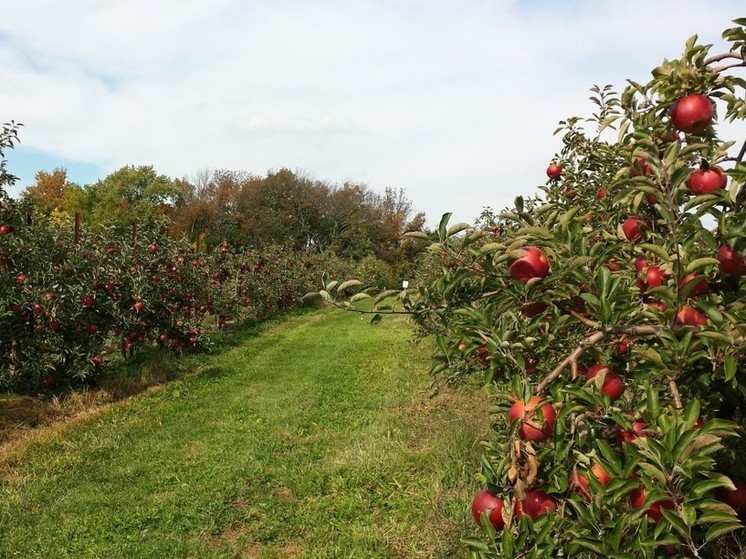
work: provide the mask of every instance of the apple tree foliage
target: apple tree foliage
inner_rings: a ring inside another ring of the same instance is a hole
[[[452,379],[482,373],[496,398],[494,430],[485,445],[478,479],[482,485],[471,510],[484,535],[467,540],[472,558],[520,557],[719,557],[745,546],[741,521],[746,513],[746,448],[743,439],[746,411],[746,144],[722,137],[733,121],[746,121],[745,81],[736,72],[746,65],[746,18],[722,35],[732,45],[729,53],[714,55],[694,37],[687,42],[683,56],[657,66],[647,84],[631,82],[619,96],[611,87],[593,88],[594,114],[588,119],[570,118],[561,123],[562,147],[540,196],[516,199],[515,206],[477,227],[449,223],[449,214],[443,216],[424,275],[414,288],[375,296],[373,312],[409,312],[423,334],[433,335],[438,347],[434,372]],[[325,281],[320,295],[340,306],[355,309],[357,302],[375,295],[364,289],[349,297],[356,282]],[[422,232],[409,236],[429,240]]]
[[[145,346],[157,346],[177,354],[209,348],[209,330],[231,323],[265,319],[297,304],[298,298],[315,284],[322,268],[350,269],[337,258],[313,252],[296,252],[277,247],[235,250],[224,243],[210,251],[197,251],[188,241],[168,236],[166,218],[97,227],[86,227],[40,213],[31,199],[12,200],[4,190],[17,180],[6,171],[4,150],[11,149],[18,140],[18,127],[11,122],[3,128],[0,144],[0,389],[32,393],[55,391],[91,383],[107,372],[107,363],[113,358],[128,358]],[[125,168],[152,183],[148,169]]]

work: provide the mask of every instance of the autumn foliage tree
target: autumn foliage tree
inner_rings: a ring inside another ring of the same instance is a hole
[[[65,203],[65,196],[71,185],[67,178],[67,171],[63,168],[57,168],[50,172],[42,171],[38,171],[35,176],[35,183],[27,187],[22,194],[22,197],[32,200],[43,213],[50,214],[54,211],[62,209]]]
[[[632,82],[619,96],[611,87],[593,88],[594,115],[588,119],[570,118],[560,124],[563,147],[547,167],[548,180],[540,196],[516,199],[515,206],[477,228],[441,219],[437,242],[429,244],[430,272],[414,289],[379,293],[372,311],[411,313],[423,334],[434,336],[438,350],[434,372],[453,380],[478,372],[496,396],[495,430],[486,442],[471,512],[483,536],[466,540],[473,558],[542,557],[731,557],[744,548],[742,521],[746,516],[746,467],[742,435],[746,420],[746,171],[746,142],[725,140],[731,120],[746,120],[746,82],[731,71],[746,66],[746,18],[723,33],[732,49],[716,56],[692,37],[682,57],[657,66],[647,84]],[[350,309],[372,293],[351,293],[360,283],[324,281],[321,296]],[[427,241],[427,236],[414,231],[407,237]]]

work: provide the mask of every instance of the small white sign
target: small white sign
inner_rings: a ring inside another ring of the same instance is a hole
[[[402,283],[402,287],[403,289],[407,289],[409,285],[409,284],[408,280],[403,280]]]

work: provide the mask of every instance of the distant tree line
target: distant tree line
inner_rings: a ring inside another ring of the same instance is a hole
[[[407,230],[424,230],[425,214],[415,212],[403,189],[388,188],[381,194],[363,184],[347,182],[339,187],[284,168],[260,177],[243,171],[201,171],[193,177],[175,180],[160,174],[151,166],[125,166],[93,184],[79,185],[69,181],[65,168],[37,172],[34,183],[23,190],[22,197],[32,202],[53,220],[70,220],[77,212],[88,226],[119,224],[125,225],[136,220],[168,219],[170,233],[175,237],[185,237],[202,248],[213,247],[224,241],[235,247],[263,247],[280,245],[296,250],[331,251],[342,257],[360,260],[373,257],[394,266],[412,262],[419,246],[400,237]]]

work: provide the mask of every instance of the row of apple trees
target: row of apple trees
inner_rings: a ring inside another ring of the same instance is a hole
[[[515,207],[478,228],[441,221],[438,240],[430,245],[430,271],[413,290],[380,293],[374,302],[383,314],[394,305],[412,314],[422,332],[435,337],[438,347],[436,372],[452,379],[475,372],[484,373],[499,403],[478,478],[483,487],[474,497],[471,513],[484,535],[467,540],[472,558],[547,557],[726,557],[745,546],[741,520],[746,516],[746,449],[742,438],[746,417],[746,173],[744,137],[736,143],[722,137],[730,122],[746,120],[745,81],[734,73],[746,64],[746,18],[723,33],[733,49],[715,56],[693,36],[680,59],[662,63],[647,84],[631,83],[619,96],[609,87],[593,89],[594,115],[589,119],[571,118],[561,123],[563,147],[547,170],[549,179],[540,197],[516,199]],[[321,296],[349,309],[370,294],[364,290],[347,299],[349,284],[325,284]]]
[[[259,321],[297,304],[297,299],[317,282],[323,268],[347,269],[341,261],[321,255],[274,248],[234,251],[225,243],[208,252],[196,252],[191,244],[167,236],[165,222],[91,230],[69,223],[61,224],[34,212],[32,206],[9,198],[3,187],[13,183],[14,177],[7,174],[3,160],[0,188],[0,389],[33,392],[90,382],[105,371],[107,362],[115,355],[128,357],[142,347],[155,344],[176,352],[205,349],[209,344],[208,331],[229,322]],[[10,149],[17,140],[17,127],[9,123],[1,136],[2,149]]]

